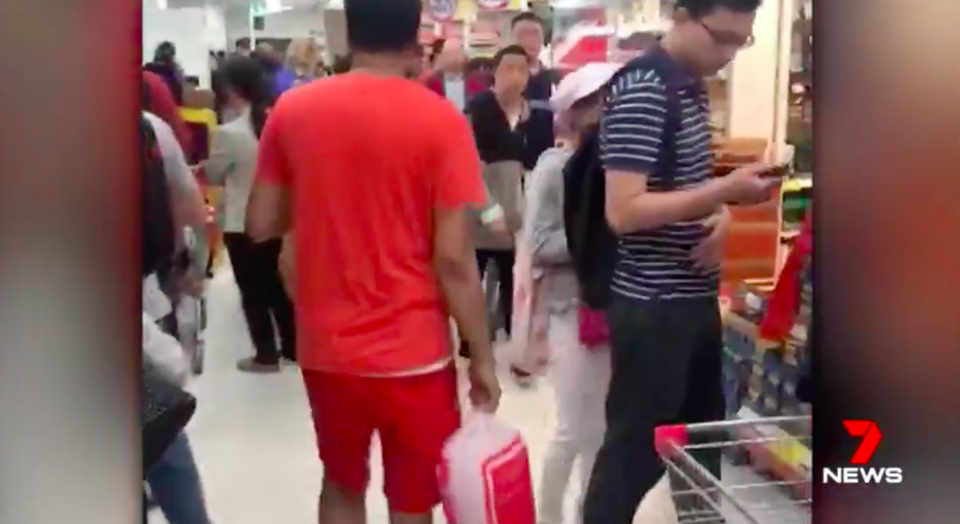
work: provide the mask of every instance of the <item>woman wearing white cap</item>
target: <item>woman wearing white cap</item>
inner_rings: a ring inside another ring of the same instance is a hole
[[[539,524],[563,524],[563,500],[574,466],[579,461],[580,485],[586,485],[604,434],[604,403],[610,375],[610,360],[605,347],[585,347],[581,344],[577,313],[578,283],[571,265],[563,221],[564,166],[575,150],[581,132],[598,124],[605,95],[605,88],[620,65],[593,62],[564,77],[550,101],[561,125],[566,128],[571,139],[565,145],[547,150],[540,158],[530,178],[524,234],[532,253],[532,261],[535,271],[546,273],[542,291],[548,313],[548,339],[552,354],[547,377],[553,388],[557,413],[556,429],[547,449],[538,499]],[[578,510],[583,491],[581,486],[577,490]]]

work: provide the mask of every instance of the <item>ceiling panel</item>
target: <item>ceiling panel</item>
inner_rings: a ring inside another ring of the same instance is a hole
[[[167,8],[172,9],[211,6],[230,7],[247,6],[259,4],[264,4],[263,0],[167,0]],[[322,6],[327,4],[329,0],[281,0],[281,5],[292,8]]]

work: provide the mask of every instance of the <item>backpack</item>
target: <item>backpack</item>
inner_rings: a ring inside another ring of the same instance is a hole
[[[610,300],[610,285],[616,264],[619,239],[609,226],[605,216],[605,170],[600,157],[600,126],[596,126],[582,137],[581,144],[564,166],[564,226],[573,268],[580,284],[582,300],[587,307],[598,310],[603,309]],[[658,170],[672,177],[676,162],[675,151],[676,136],[681,124],[680,88],[670,81],[671,76],[663,68],[663,55],[654,50],[628,62],[607,84],[608,88],[614,87],[624,76],[639,70],[652,70],[663,71],[659,76],[666,80],[667,111],[660,157],[658,161]],[[616,93],[611,93],[607,101],[608,107]]]
[[[140,166],[142,210],[142,228],[141,233],[142,253],[141,257],[142,277],[146,277],[156,272],[162,283],[173,267],[176,244],[174,233],[174,223],[171,211],[171,201],[162,158],[153,128],[149,121],[141,115],[140,122]]]

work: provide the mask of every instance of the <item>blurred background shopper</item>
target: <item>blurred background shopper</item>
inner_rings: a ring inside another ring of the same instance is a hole
[[[224,186],[222,205],[224,239],[240,294],[244,315],[255,352],[255,356],[241,360],[236,364],[240,371],[259,373],[279,371],[281,362],[295,363],[297,359],[293,306],[282,285],[278,264],[282,241],[279,237],[260,242],[253,242],[245,231],[246,212],[256,169],[259,138],[263,130],[272,98],[271,86],[265,81],[261,65],[250,57],[234,56],[227,60],[220,71],[227,105],[236,116],[233,120],[219,127],[214,138],[211,156],[204,166],[209,183]]]
[[[466,72],[466,58],[460,40],[446,40],[434,62],[434,68],[429,75],[426,82],[428,88],[450,101],[459,111],[464,111],[475,96],[487,89],[488,85],[481,76]]]
[[[513,307],[513,268],[515,261],[515,248],[512,236],[521,228],[522,181],[524,169],[523,162],[526,151],[526,127],[531,115],[529,105],[523,95],[529,75],[529,65],[526,53],[520,46],[512,45],[499,50],[494,59],[494,82],[492,88],[479,94],[472,100],[467,109],[480,159],[483,163],[483,178],[493,200],[499,204],[504,212],[509,235],[498,234],[478,223],[473,231],[477,247],[476,264],[483,275],[490,264],[495,265],[498,291],[498,315],[506,334],[510,336]],[[530,375],[516,366],[513,370],[515,377],[526,383]],[[468,345],[461,348],[461,354],[470,354]]]

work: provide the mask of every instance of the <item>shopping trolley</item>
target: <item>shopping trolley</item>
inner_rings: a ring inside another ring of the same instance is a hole
[[[678,522],[684,524],[804,524],[810,522],[811,497],[810,482],[810,416],[745,419],[658,427],[655,434],[656,450],[667,466]],[[741,463],[750,463],[751,468],[739,468],[731,463],[732,456],[739,456]],[[722,467],[724,475],[717,475]]]
[[[205,350],[205,339],[207,323],[207,302],[205,290],[197,296],[182,295],[178,298],[176,306],[179,339],[190,360],[191,370],[194,375],[200,375],[204,372]],[[198,234],[190,228],[184,228],[184,245],[188,252],[192,252],[190,271],[203,275],[205,281],[204,288],[212,275],[210,265],[213,254],[204,257],[201,253],[209,253],[209,242],[202,233]]]

